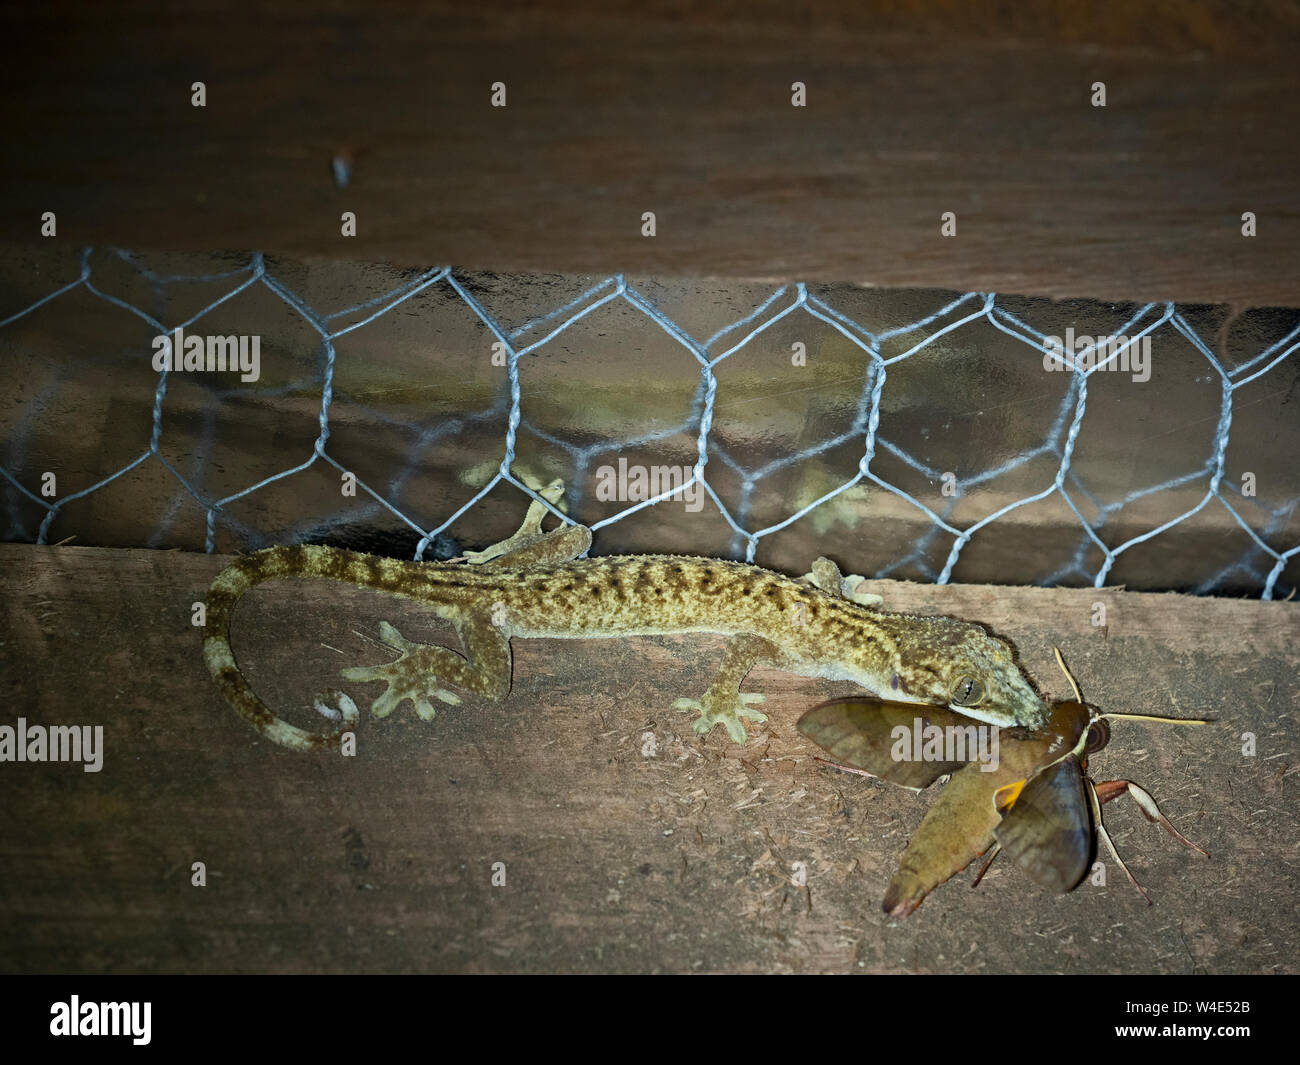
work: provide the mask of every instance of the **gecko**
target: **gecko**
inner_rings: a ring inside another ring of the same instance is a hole
[[[678,698],[672,709],[699,712],[692,729],[702,735],[721,724],[734,742],[746,742],[745,722],[766,722],[760,693],[739,691],[744,678],[758,662],[802,676],[849,680],[888,699],[949,708],[990,725],[1040,728],[1047,720],[1048,706],[1019,669],[1012,647],[977,624],[947,617],[891,613],[878,608],[829,559],[819,558],[801,581],[749,564],[701,557],[662,555],[585,557],[593,539],[589,528],[572,523],[542,532],[546,504],[534,499],[518,532],[496,545],[448,562],[404,561],[318,545],[275,546],[236,559],[214,578],[206,600],[202,655],[218,688],[243,719],[268,740],[297,751],[337,749],[343,735],[357,725],[360,713],[350,695],[333,689],[315,697],[315,708],[337,726],[321,733],[302,729],[278,717],[255,692],[237,665],[230,643],[230,626],[239,600],[253,585],[279,578],[322,578],[372,589],[424,604],[454,627],[465,653],[409,641],[389,622],[380,623],[380,640],[400,656],[386,664],[343,669],[344,680],[387,684],[370,706],[372,716],[384,719],[408,700],[421,720],[433,720],[436,701],[457,705],[462,699],[446,684],[494,702],[505,698],[511,689],[511,638],[604,638],[710,632],[730,637],[714,680],[699,698]],[[564,491],[558,480],[539,494],[553,503]]]

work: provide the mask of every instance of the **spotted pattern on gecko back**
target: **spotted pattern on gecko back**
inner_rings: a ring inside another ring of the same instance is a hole
[[[510,637],[591,638],[706,632],[733,636],[717,678],[700,700],[678,700],[701,712],[697,732],[722,723],[739,742],[747,735],[739,719],[765,720],[751,704],[762,698],[737,691],[753,664],[762,661],[801,675],[849,680],[896,700],[945,706],[994,725],[1040,727],[1047,707],[1019,670],[1010,646],[978,625],[956,619],[887,613],[757,566],[715,559],[656,555],[575,559],[591,540],[585,528],[569,527],[545,535],[512,538],[510,551],[481,564],[410,562],[309,545],[270,548],[235,560],[214,581],[209,592],[203,654],[216,683],[237,711],[257,730],[281,745],[303,750],[333,748],[357,719],[354,703],[339,692],[328,692],[326,703],[339,702],[339,727],[316,734],[280,720],[252,690],[237,666],[229,642],[230,623],[240,597],[255,584],[286,577],[322,578],[370,588],[424,604],[459,628],[466,653],[409,643],[388,625],[383,640],[402,655],[396,662],[343,672],[350,680],[386,680],[389,688],[371,707],[381,717],[408,699],[423,718],[435,715],[431,700],[460,701],[442,682],[494,700],[510,691]],[[957,705],[958,691],[980,693],[970,704]]]

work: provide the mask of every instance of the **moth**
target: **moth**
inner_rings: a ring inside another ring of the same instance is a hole
[[[828,700],[805,713],[798,722],[799,732],[837,759],[838,768],[878,777],[919,792],[945,775],[950,777],[909,843],[884,896],[883,910],[894,918],[910,916],[930,892],[989,850],[989,857],[971,885],[975,887],[999,852],[1005,852],[1039,885],[1059,894],[1072,890],[1089,870],[1094,850],[1094,831],[1143,897],[1152,902],[1118,854],[1102,822],[1100,806],[1126,794],[1132,797],[1145,817],[1194,850],[1209,854],[1177,831],[1147,791],[1129,780],[1094,782],[1087,776],[1087,758],[1106,746],[1110,733],[1107,719],[1122,718],[1200,725],[1205,721],[1100,712],[1083,701],[1067,669],[1076,700],[1053,704],[1047,725],[1039,730],[977,726],[951,710],[861,696]],[[992,743],[979,748],[979,738],[992,727]]]

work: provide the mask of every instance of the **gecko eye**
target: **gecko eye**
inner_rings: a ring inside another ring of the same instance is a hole
[[[951,702],[959,706],[977,706],[985,699],[985,688],[981,681],[969,675],[962,675],[957,680],[953,687],[951,694]]]
[[[1085,755],[1094,753],[1104,748],[1108,743],[1110,736],[1110,729],[1108,723],[1103,719],[1099,718],[1091,723],[1087,731],[1084,751]]]

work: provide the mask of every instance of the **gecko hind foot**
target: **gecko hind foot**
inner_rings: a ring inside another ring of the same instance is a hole
[[[862,586],[867,579],[861,575],[842,576],[837,565],[825,556],[818,558],[813,564],[810,573],[804,575],[802,580],[828,593],[871,608],[880,608],[883,603],[883,597],[865,590]]]
[[[672,705],[673,709],[681,711],[698,710],[700,715],[692,724],[693,730],[700,735],[707,734],[715,725],[723,724],[731,740],[737,743],[746,743],[747,733],[740,719],[745,718],[755,723],[766,722],[767,716],[750,705],[765,701],[765,697],[757,693],[738,692],[734,694],[729,703],[726,697],[714,697],[707,693],[702,699],[688,698],[679,698]]]
[[[443,648],[409,642],[393,625],[382,621],[379,626],[380,638],[384,644],[401,653],[397,660],[377,666],[348,668],[340,671],[345,680],[360,682],[384,681],[387,685],[386,691],[371,703],[371,714],[377,718],[386,718],[405,701],[409,699],[421,720],[432,721],[436,715],[436,709],[430,701],[430,696],[450,705],[460,705],[461,698],[450,690],[437,686],[436,675],[437,658],[450,653]]]
[[[850,575],[844,578],[844,593],[846,598],[861,605],[873,608],[883,608],[884,599],[881,595],[867,591],[862,586],[868,578],[860,575]]]

